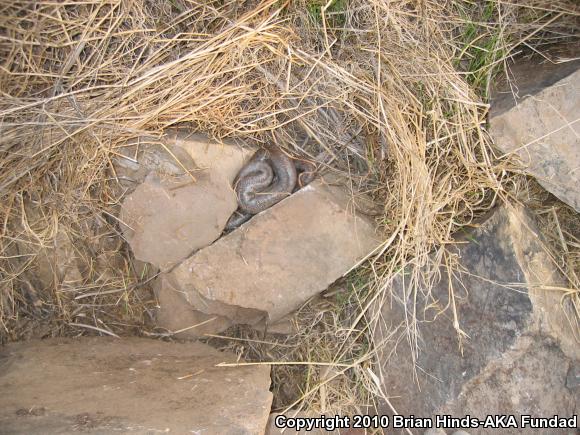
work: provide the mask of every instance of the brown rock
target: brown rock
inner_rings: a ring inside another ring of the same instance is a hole
[[[266,333],[284,335],[292,335],[298,333],[297,325],[294,319],[292,314],[286,316],[274,323],[267,322],[264,320],[258,324],[254,325],[254,329],[259,332]]]
[[[192,134],[182,130],[172,130],[167,133],[165,140],[169,145],[183,150],[192,157],[198,168],[208,171],[217,176],[221,176],[230,186],[234,180],[241,168],[254,152],[254,149],[248,148],[243,148],[231,142],[224,142],[220,143],[216,142],[208,141],[207,137],[199,134]]]
[[[131,180],[138,185],[124,200],[121,212],[124,233],[137,259],[151,263],[163,270],[168,270],[195,251],[210,244],[220,236],[229,217],[237,207],[237,198],[230,184],[252,151],[230,144],[212,142],[202,135],[191,135],[178,131],[173,132],[161,141],[145,140],[141,143],[129,146],[124,151],[127,158],[120,158],[116,168],[118,175],[122,173],[122,178]]]
[[[114,172],[118,179],[131,191],[139,184],[143,182],[149,173],[154,173],[160,178],[169,181],[189,174],[193,174],[199,169],[192,157],[185,149],[173,143],[168,143],[162,139],[152,137],[142,136],[135,139],[121,148],[117,157],[114,162]]]
[[[215,315],[209,315],[193,308],[187,301],[182,293],[175,288],[165,274],[162,274],[155,282],[154,289],[158,303],[158,307],[156,315],[156,324],[177,338],[184,339],[195,339],[207,334],[215,334],[224,330],[231,326],[232,322],[226,317]]]
[[[414,367],[411,349],[406,341],[404,302],[411,309],[412,292],[405,290],[405,275],[397,275],[392,284],[393,298],[386,301],[380,308],[381,320],[377,326],[375,341],[379,343],[392,332],[398,341],[395,352],[389,342],[379,358],[384,392],[397,412],[404,415],[428,416],[446,413],[461,417],[472,412],[478,415],[533,413],[540,416],[565,415],[574,409],[570,407],[577,399],[564,387],[568,365],[579,358],[579,348],[560,304],[561,295],[552,288],[564,286],[563,280],[543,248],[537,229],[523,209],[505,206],[499,209],[479,228],[460,240],[456,248],[461,268],[453,273],[450,284],[447,270],[441,269],[441,279],[432,290],[432,298],[416,308],[419,353]],[[464,333],[460,349],[449,296],[449,284],[453,287],[459,327]],[[528,433],[516,430],[510,433]]]
[[[269,366],[216,367],[220,362],[237,360],[235,355],[221,353],[201,343],[169,343],[153,340],[133,338],[121,340],[84,337],[80,339],[45,340],[7,345],[0,354],[0,433],[21,434],[72,433],[80,432],[94,434],[118,433],[149,434],[153,433],[260,434],[264,432],[269,414],[272,396],[269,390]]]
[[[275,322],[294,310],[311,297],[325,289],[344,274],[359,260],[375,248],[379,242],[375,234],[375,224],[368,219],[348,211],[348,199],[342,192],[326,186],[320,181],[316,181],[267,210],[255,216],[252,220],[207,248],[201,250],[175,268],[171,273],[172,279],[194,307],[209,314],[225,315],[238,323],[255,323],[244,316],[235,318],[223,311],[224,306],[240,307],[268,314],[270,322]]]
[[[155,280],[154,289],[158,304],[156,315],[156,325],[165,330],[167,334],[177,338],[194,340],[208,334],[217,334],[232,326],[233,322],[230,318],[214,314],[207,314],[194,308],[186,299],[184,294],[176,288],[175,284],[167,274],[162,274]],[[229,306],[223,306],[217,310],[226,313],[243,322],[252,324],[260,332],[289,335],[297,332],[294,323],[290,317],[286,317],[273,324],[265,322],[263,313],[251,311]],[[205,304],[205,300],[199,303]],[[216,306],[215,302],[211,305]]]
[[[580,212],[580,170],[580,123],[578,117],[580,113],[580,62],[571,62],[557,65],[541,66],[525,64],[526,70],[519,69],[515,79],[517,84],[521,83],[518,99],[506,93],[497,95],[493,102],[490,117],[491,132],[498,147],[505,153],[516,153],[528,168],[529,173],[534,176],[543,187]],[[559,81],[553,82],[550,77],[555,77]],[[549,74],[540,73],[547,69]]]
[[[195,183],[190,180],[182,180],[185,185],[169,188],[160,182],[156,177],[149,175],[143,184],[139,185],[134,192],[124,200],[120,218],[123,223],[123,231],[137,259],[151,263],[163,270],[167,270],[200,248],[208,245],[219,237],[229,217],[237,207],[236,197],[229,187],[214,178],[209,174],[198,174]]]

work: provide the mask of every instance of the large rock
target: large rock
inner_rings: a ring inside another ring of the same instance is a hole
[[[136,149],[129,147],[125,150],[126,158],[119,159],[116,172],[122,172],[124,179],[132,179],[138,186],[124,199],[120,217],[124,233],[137,259],[151,263],[163,270],[168,270],[195,251],[210,244],[220,236],[229,217],[237,207],[237,198],[230,184],[251,152],[235,145],[212,142],[202,136],[173,132],[157,144],[141,145]],[[133,153],[138,156],[129,158]]]
[[[260,434],[264,432],[268,419],[272,397],[269,391],[269,366],[216,367],[218,363],[236,361],[236,355],[221,353],[201,343],[182,344],[135,338],[120,340],[101,338],[37,341],[8,345],[0,354],[0,434],[88,433],[93,434],[123,433],[140,434],[163,433],[190,434]]]
[[[549,337],[526,334],[517,340],[512,348],[503,355],[501,359],[492,361],[481,375],[465,384],[462,392],[455,401],[449,403],[441,409],[442,414],[461,416],[470,415],[483,420],[489,415],[530,415],[536,417],[550,417],[557,415],[570,418],[577,413],[580,396],[577,391],[569,390],[562,381],[565,377],[570,361],[563,353],[556,342]],[[531,433],[532,429],[512,429],[501,431],[506,434]],[[489,430],[474,430],[468,429],[471,435],[489,433]],[[558,431],[553,429],[549,433],[571,434],[571,429]]]
[[[329,187],[321,181],[316,181],[272,207],[257,215],[237,230],[222,238],[210,246],[199,251],[183,262],[170,273],[172,281],[195,308],[208,314],[224,315],[237,323],[253,324],[260,319],[259,313],[266,314],[269,322],[275,322],[298,307],[312,296],[322,291],[348,271],[354,264],[377,246],[379,241],[375,233],[375,224],[369,219],[348,210],[348,198],[342,190]]]
[[[461,240],[455,251],[460,259],[459,269],[450,274],[442,268],[441,279],[432,290],[430,299],[425,302],[418,296],[417,316],[418,352],[415,366],[405,330],[405,305],[412,311],[414,297],[407,285],[408,277],[402,274],[395,277],[390,289],[394,296],[380,306],[380,321],[377,326],[375,340],[377,344],[390,337],[378,359],[384,391],[399,414],[405,415],[428,416],[447,413],[456,416],[530,413],[537,416],[570,415],[578,405],[579,394],[565,387],[568,366],[580,357],[579,347],[561,306],[561,293],[553,289],[566,287],[562,278],[546,253],[532,221],[522,209],[502,206],[479,228]],[[454,327],[454,302],[459,326],[464,334],[459,347],[457,331]],[[455,297],[450,301],[450,283]],[[470,430],[471,435],[485,432]],[[396,352],[391,345],[397,341]],[[512,433],[527,433],[515,429]]]
[[[528,63],[523,63],[514,70],[514,84],[518,92],[516,97],[509,91],[497,92],[492,101],[490,120],[491,132],[498,147],[505,153],[516,153],[527,167],[530,174],[534,176],[543,187],[580,212],[580,170],[580,83],[580,61],[559,64],[535,65]]]

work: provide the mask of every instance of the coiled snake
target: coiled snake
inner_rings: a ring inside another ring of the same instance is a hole
[[[245,166],[239,172],[234,183],[234,187],[238,200],[238,208],[227,222],[225,230],[230,231],[248,220],[254,215],[270,207],[302,187],[311,182],[315,174],[315,165],[308,161],[290,158],[278,148],[270,147],[256,152]]]

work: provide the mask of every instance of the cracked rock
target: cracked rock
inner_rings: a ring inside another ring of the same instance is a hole
[[[178,266],[169,274],[176,287],[194,308],[207,314],[222,315],[231,319],[236,323],[247,323],[253,325],[262,318],[259,314],[265,315],[269,322],[274,323],[326,288],[347,272],[361,259],[372,251],[381,241],[375,233],[376,226],[372,220],[349,209],[349,200],[342,190],[325,185],[323,181],[318,180],[256,216],[241,227],[207,247],[197,252]]]
[[[198,135],[190,136],[180,132],[173,132],[156,145],[151,143],[132,152],[138,156],[119,160],[122,164],[117,165],[117,172],[123,172],[123,179],[131,179],[138,185],[123,201],[120,218],[125,236],[138,260],[149,262],[164,271],[168,270],[197,250],[210,244],[220,236],[229,217],[237,207],[237,198],[230,184],[251,152],[235,145],[212,142]],[[132,155],[130,150],[125,150],[126,155]]]

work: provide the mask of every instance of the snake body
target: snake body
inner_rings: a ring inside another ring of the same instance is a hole
[[[289,157],[279,149],[271,147],[257,151],[237,175],[234,187],[238,200],[238,208],[226,223],[226,230],[231,230],[248,220],[254,215],[270,207],[310,182],[314,177],[314,164],[303,160],[293,159]]]
[[[256,214],[270,207],[290,194],[296,185],[297,177],[296,168],[290,158],[279,149],[270,148],[259,150],[239,173],[235,187],[240,209],[251,214]]]

